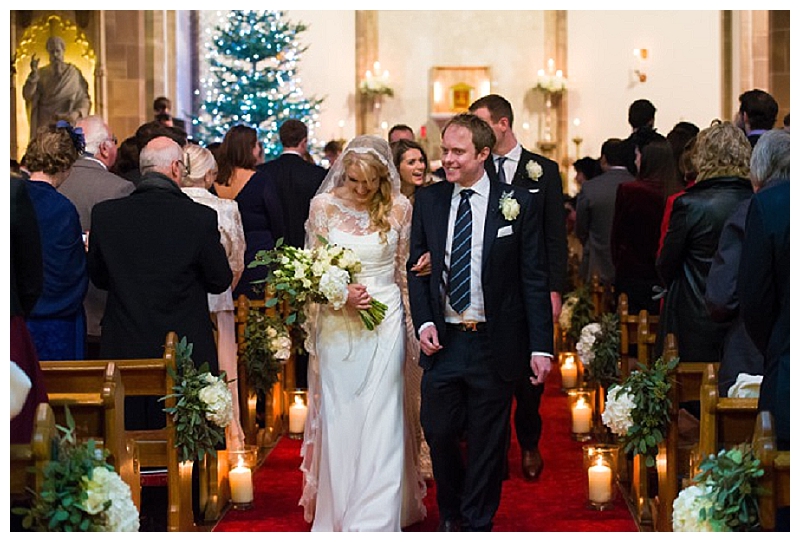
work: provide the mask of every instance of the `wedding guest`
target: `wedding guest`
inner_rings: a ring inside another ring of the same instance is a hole
[[[98,288],[109,290],[101,335],[100,354],[103,359],[156,358],[162,356],[166,334],[172,330],[193,344],[193,360],[199,366],[206,362],[212,374],[218,374],[218,357],[208,305],[207,293],[221,294],[231,285],[232,274],[218,231],[217,215],[212,209],[193,201],[180,190],[179,182],[185,172],[184,155],[180,146],[169,137],[160,136],[147,143],[141,153],[139,164],[143,175],[135,191],[127,197],[97,202],[92,211],[88,258],[91,279]],[[165,426],[165,413],[157,397],[126,398],[126,429],[151,429]]]
[[[673,206],[676,199],[682,195],[688,187],[692,186],[696,182],[697,174],[696,166],[694,165],[693,158],[696,145],[696,136],[688,140],[680,156],[678,164],[678,175],[681,180],[678,184],[684,186],[676,192],[667,196],[665,204],[664,213],[661,221],[659,245],[659,255],[663,246],[664,239],[668,228]]]
[[[416,138],[413,129],[407,125],[403,124],[396,124],[390,128],[388,133],[387,138],[390,144],[395,142],[399,140],[406,139],[414,141]]]
[[[66,360],[83,359],[85,355],[86,323],[83,302],[89,279],[87,272],[86,253],[79,216],[74,204],[57,190],[69,175],[72,166],[84,150],[83,134],[63,120],[54,125],[42,127],[30,143],[26,151],[26,163],[32,172],[27,187],[36,213],[41,242],[44,270],[43,290],[27,321],[39,358],[45,360]]]
[[[116,160],[110,169],[111,172],[127,180],[135,187],[136,183],[140,180],[140,174],[138,165],[139,149],[135,136],[131,136],[119,143]]]
[[[392,154],[394,164],[397,169],[401,179],[401,191],[413,204],[415,191],[420,187],[430,184],[434,181],[431,179],[427,156],[422,146],[414,141],[409,139],[400,139],[391,144]]]
[[[208,293],[208,306],[216,331],[217,352],[220,371],[225,371],[233,400],[234,422],[226,428],[226,441],[229,449],[241,449],[244,444],[244,434],[240,424],[238,389],[237,349],[235,319],[235,309],[232,291],[241,276],[244,266],[245,239],[239,209],[234,201],[221,199],[209,191],[217,175],[217,165],[212,153],[206,149],[195,144],[188,144],[184,149],[184,164],[186,164],[186,173],[181,180],[182,191],[196,202],[212,208],[217,212],[217,224],[222,245],[225,251],[233,275],[232,284],[221,294]]]
[[[257,170],[259,160],[263,158],[263,148],[258,139],[256,130],[246,125],[236,125],[227,132],[218,153],[218,176],[212,189],[219,197],[236,201],[241,215],[246,244],[244,259],[245,265],[241,278],[233,291],[234,300],[243,294],[251,299],[264,298],[264,285],[253,282],[266,280],[266,267],[247,268],[247,264],[253,261],[257,252],[274,248],[276,240],[285,236],[284,216],[276,183],[267,173]]]
[[[659,345],[667,333],[674,333],[677,337],[679,355],[682,361],[703,362],[718,362],[720,349],[730,324],[712,321],[704,300],[709,269],[718,246],[722,228],[739,203],[752,195],[752,188],[748,179],[751,148],[743,132],[730,122],[714,121],[711,126],[701,131],[697,136],[694,160],[698,172],[697,181],[675,200],[663,246],[655,265],[667,290],[659,327]]]
[[[328,168],[333,165],[335,161],[341,153],[343,148],[343,140],[329,140],[325,145],[323,149],[324,158],[327,164],[326,167]]]
[[[779,108],[778,104],[774,98],[768,93],[760,89],[752,89],[742,93],[739,97],[740,105],[736,121],[738,126],[744,131],[752,147],[756,144],[761,134],[772,129],[775,125]]]
[[[400,191],[400,178],[392,162],[388,143],[379,137],[366,135],[353,138],[329,172],[311,203],[306,248],[319,246],[321,238],[353,250],[363,266],[348,289],[346,305],[338,309],[327,303],[313,308],[309,320],[309,395],[311,399],[302,450],[304,482],[302,500],[306,521],[313,521],[312,531],[399,531],[403,526],[424,519],[424,483],[418,471],[409,468],[405,423],[403,413],[403,379],[405,314],[401,293],[404,289],[411,207]],[[373,297],[388,306],[384,320],[373,330],[366,330],[358,314],[359,309],[368,309]]]

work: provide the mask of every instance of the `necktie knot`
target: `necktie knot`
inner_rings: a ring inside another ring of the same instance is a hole
[[[464,200],[468,200],[475,192],[474,190],[470,189],[465,189],[460,192],[461,199]]]

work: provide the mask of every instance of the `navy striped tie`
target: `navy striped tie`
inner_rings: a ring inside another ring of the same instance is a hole
[[[508,157],[502,156],[497,158],[498,180],[502,183],[507,184],[506,176],[504,168],[504,164]]]
[[[470,295],[472,227],[472,214],[469,199],[474,192],[470,189],[466,189],[461,192],[461,198],[457,212],[453,238],[451,246],[449,282],[449,297],[451,306],[457,313],[463,313],[470,305]]]

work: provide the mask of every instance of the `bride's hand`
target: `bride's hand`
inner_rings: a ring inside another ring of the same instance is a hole
[[[362,284],[348,284],[348,295],[346,303],[349,306],[355,309],[362,310],[370,309],[371,297],[367,291],[366,287]]]

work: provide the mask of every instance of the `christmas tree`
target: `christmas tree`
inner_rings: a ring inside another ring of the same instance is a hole
[[[309,128],[309,151],[314,152],[318,145],[313,136],[322,99],[306,98],[301,88],[297,65],[302,54],[308,48],[298,43],[298,35],[308,28],[302,23],[292,23],[284,19],[282,11],[233,10],[226,13],[220,23],[214,26],[208,49],[208,76],[201,79],[204,101],[199,114],[193,120],[193,135],[202,144],[222,140],[226,132],[234,125],[245,124],[257,129],[264,146],[266,159],[278,156],[282,150],[278,136],[278,130],[283,121],[291,118],[303,121]]]

